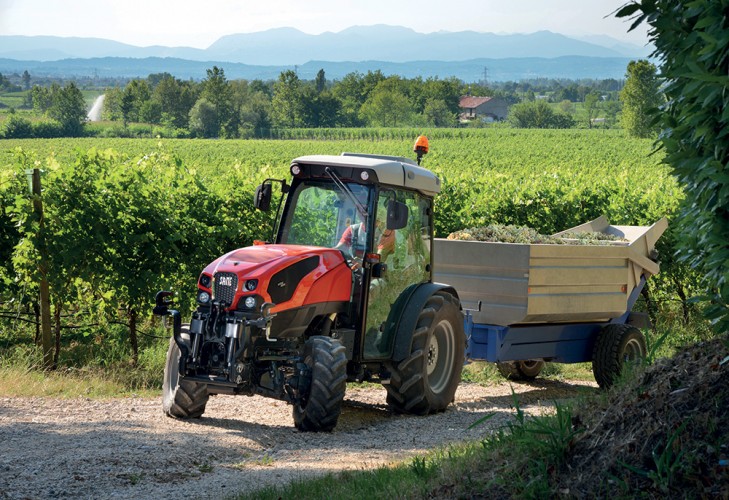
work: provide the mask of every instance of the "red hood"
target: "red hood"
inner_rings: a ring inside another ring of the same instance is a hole
[[[220,257],[205,268],[203,274],[213,278],[219,273],[233,273],[239,278],[222,287],[235,286],[230,298],[231,289],[221,292],[229,297],[231,307],[235,308],[245,296],[253,295],[260,296],[263,301],[277,304],[271,312],[304,307],[313,304],[334,302],[339,303],[347,302],[351,299],[352,274],[341,251],[322,247],[294,245],[256,245],[232,251]],[[249,280],[257,280],[253,290],[249,291],[242,286]],[[199,283],[199,288],[210,293],[213,289],[205,287]],[[276,286],[272,289],[271,282],[276,279]]]
[[[290,262],[299,260],[302,256],[320,255],[326,260],[325,264],[332,264],[339,263],[330,260],[344,260],[340,252],[332,249],[312,246],[290,245],[255,245],[234,250],[220,257],[207,266],[203,272],[212,276],[216,272],[232,272],[252,278],[256,278],[261,273],[281,265],[286,265]]]

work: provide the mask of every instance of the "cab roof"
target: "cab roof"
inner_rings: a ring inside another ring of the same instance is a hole
[[[402,157],[353,153],[343,153],[339,155],[312,155],[299,157],[293,160],[291,164],[328,166],[371,170],[375,172],[380,183],[419,191],[429,196],[434,196],[440,192],[440,180],[434,173],[418,165],[410,159]]]

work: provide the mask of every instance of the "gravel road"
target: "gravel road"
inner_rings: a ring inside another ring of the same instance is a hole
[[[203,418],[191,421],[174,420],[163,416],[159,398],[131,398],[107,400],[35,398],[0,398],[0,498],[26,499],[57,498],[222,498],[274,484],[346,469],[365,469],[403,460],[436,447],[482,436],[513,418],[510,383],[486,387],[464,383],[458,389],[455,403],[446,412],[426,417],[395,415],[385,405],[385,390],[378,386],[349,386],[339,423],[333,433],[302,433],[294,430],[290,405],[261,397],[212,396]],[[582,386],[595,386],[584,382],[562,382],[539,380],[528,384],[513,383],[523,409],[530,414],[549,412],[555,400],[575,395]],[[469,431],[469,425],[491,411],[497,414],[483,425]]]

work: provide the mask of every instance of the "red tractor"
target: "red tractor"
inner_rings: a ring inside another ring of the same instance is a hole
[[[380,381],[387,390],[387,402],[394,411],[422,415],[443,410],[452,402],[460,377],[466,343],[463,319],[455,289],[432,282],[433,198],[440,190],[439,178],[406,158],[345,153],[340,156],[303,156],[292,161],[290,186],[285,180],[268,179],[255,190],[255,208],[270,210],[274,182],[281,187],[280,215],[274,243],[257,242],[252,246],[231,251],[212,262],[199,274],[197,306],[188,327],[182,328],[179,312],[168,309],[167,292],[158,293],[156,314],[173,316],[173,334],[167,356],[163,389],[163,412],[174,418],[200,418],[211,394],[263,395],[292,403],[295,427],[303,431],[330,431],[337,425],[347,381]],[[419,159],[427,150],[427,143],[415,143]]]

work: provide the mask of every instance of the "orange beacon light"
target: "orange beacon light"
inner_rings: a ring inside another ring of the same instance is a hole
[[[417,162],[419,166],[423,155],[428,153],[429,146],[427,137],[421,134],[417,139],[414,145],[413,151],[417,154]]]

